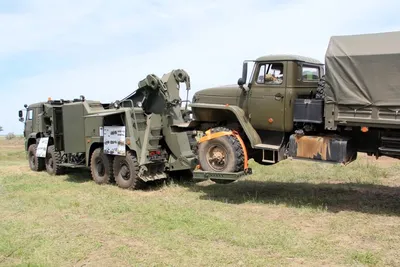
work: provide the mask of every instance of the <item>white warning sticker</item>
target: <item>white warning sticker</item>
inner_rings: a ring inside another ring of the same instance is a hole
[[[37,147],[36,154],[37,157],[44,158],[46,157],[48,142],[49,138],[47,137],[43,137],[45,138],[41,138]]]
[[[126,152],[125,145],[125,126],[104,126],[104,152],[105,154],[114,155],[120,155],[125,156]]]

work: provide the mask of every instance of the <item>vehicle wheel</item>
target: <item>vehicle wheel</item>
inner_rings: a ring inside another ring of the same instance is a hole
[[[104,155],[103,148],[96,148],[92,154],[90,163],[91,165],[91,171],[92,179],[98,184],[107,184],[112,183],[113,179],[113,157],[105,154]]]
[[[115,156],[113,164],[113,168],[116,184],[120,187],[126,189],[139,189],[143,187],[144,183],[138,176],[139,166],[135,155],[131,151],[127,151],[126,157],[120,156]]]
[[[64,173],[65,169],[59,165],[63,162],[61,162],[61,153],[55,150],[55,149],[54,145],[49,145],[51,146],[48,146],[47,152],[45,160],[46,171],[51,175],[60,175]]]
[[[242,147],[238,139],[234,136],[224,136],[200,143],[198,147],[198,153],[200,165],[202,170],[206,171],[217,172],[238,172],[244,170],[244,152]],[[218,127],[211,130],[212,133],[223,131],[229,131],[229,129],[222,127]]]
[[[29,166],[32,171],[37,171],[37,172],[41,171],[45,169],[45,163],[44,158],[38,158],[36,155],[37,145],[35,144],[33,144],[29,146],[28,150],[28,154]]]

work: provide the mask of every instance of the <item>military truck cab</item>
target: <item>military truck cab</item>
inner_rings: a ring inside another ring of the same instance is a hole
[[[18,117],[19,115],[19,120],[24,123],[24,137],[28,139],[32,134],[35,135],[35,133],[40,132],[39,125],[38,115],[43,112],[43,107],[44,103],[37,103],[29,105],[24,105],[25,109],[25,117],[23,110],[19,110]]]
[[[320,80],[324,74],[324,65],[316,59],[295,55],[271,55],[260,57],[253,61],[244,61],[242,76],[236,85],[204,89],[199,91],[194,95],[191,106],[194,117],[198,124],[204,126],[198,129],[212,128],[222,126],[228,129],[235,129],[240,133],[246,146],[248,157],[253,158],[258,162],[268,164],[275,163],[284,157],[283,145],[287,140],[287,133],[295,130],[294,114],[294,105],[296,98],[309,99],[315,96]],[[248,66],[250,62],[254,63],[252,71],[248,74]],[[218,169],[210,168],[209,171]],[[203,164],[208,165],[204,160]]]

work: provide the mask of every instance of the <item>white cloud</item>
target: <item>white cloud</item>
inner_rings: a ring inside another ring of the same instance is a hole
[[[276,1],[196,1],[180,0],[158,2],[116,1],[77,1],[57,1],[57,5],[49,1],[41,0],[32,7],[28,13],[0,16],[0,36],[9,36],[5,42],[0,42],[0,54],[4,55],[26,51],[45,50],[60,54],[74,46],[77,53],[81,54],[92,46],[102,45],[107,48],[99,57],[95,65],[89,63],[65,70],[53,70],[49,65],[49,70],[33,77],[25,77],[11,84],[8,104],[1,106],[0,115],[6,110],[12,110],[12,117],[1,115],[0,123],[16,131],[23,128],[17,121],[17,111],[23,104],[46,100],[49,95],[55,98],[72,98],[84,94],[88,98],[109,101],[124,97],[136,88],[137,82],[150,72],[160,76],[174,68],[183,68],[189,72],[192,82],[192,93],[201,88],[236,82],[241,72],[241,61],[267,54],[282,53],[302,54],[323,60],[326,47],[331,35],[393,30],[400,25],[398,20],[387,25],[388,14],[399,7],[398,1],[320,1],[312,0],[288,1],[280,4]],[[118,57],[110,59],[107,55],[112,50],[117,38],[126,44],[122,54]],[[148,49],[141,44],[150,41],[156,44]],[[137,49],[147,52],[138,54]],[[4,89],[0,89],[3,100]]]

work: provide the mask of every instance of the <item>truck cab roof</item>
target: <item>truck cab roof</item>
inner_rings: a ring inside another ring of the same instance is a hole
[[[28,105],[28,108],[39,108],[43,106],[43,105],[47,103],[45,102],[37,102],[39,103],[35,103]]]
[[[322,65],[324,64],[320,61],[314,58],[297,55],[287,54],[275,54],[273,55],[267,55],[259,57],[255,60],[258,62],[267,61],[299,61],[307,63],[314,64]]]

